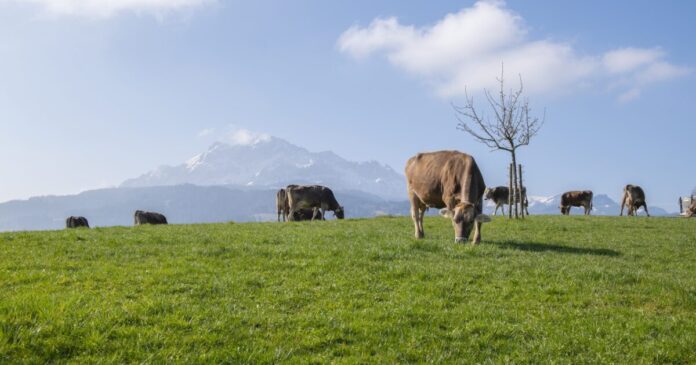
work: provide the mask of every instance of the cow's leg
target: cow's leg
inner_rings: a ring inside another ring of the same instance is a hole
[[[498,215],[497,214],[497,210],[499,209],[499,205],[497,203],[495,206],[494,212],[494,216]]]
[[[321,212],[322,216],[321,215],[321,220],[326,220],[325,218],[326,212],[328,209],[329,208],[327,204],[323,203],[322,203],[320,207]]]
[[[424,230],[423,225],[425,212],[427,211],[427,207],[423,206],[421,206],[420,208],[419,206],[419,211],[418,224],[420,232],[424,232]]]
[[[411,209],[411,213],[412,219],[414,223],[415,233],[415,237],[418,239],[423,237],[424,235],[423,231],[422,231],[419,223],[420,217],[419,208],[416,206],[412,205]]]
[[[289,204],[288,212],[287,213],[287,217],[288,221],[295,221],[295,216],[294,214],[298,207],[295,201],[290,201]]]
[[[474,244],[475,245],[480,243],[481,239],[481,229],[482,223],[477,221],[475,221],[474,224],[475,224],[473,237],[472,238],[472,244]]]
[[[647,203],[644,202],[643,205],[643,207],[648,217],[650,217],[650,215],[648,211]]]
[[[422,224],[421,203],[419,199],[413,192],[409,192],[409,198],[411,205],[411,213],[412,219],[414,223],[415,233],[415,237],[418,239],[424,237],[424,232]]]

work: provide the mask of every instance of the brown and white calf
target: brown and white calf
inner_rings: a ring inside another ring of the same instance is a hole
[[[643,207],[648,217],[650,216],[647,205],[646,200],[645,194],[643,190],[640,186],[627,184],[624,188],[624,191],[621,203],[621,207],[620,216],[623,216],[624,207],[628,207],[627,215],[632,216],[637,215],[637,210],[641,207]]]
[[[696,216],[696,200],[692,200],[691,205],[686,210],[684,213],[684,216],[687,217],[691,217]]]
[[[592,207],[593,192],[588,190],[585,191],[571,191],[564,193],[561,197],[561,202],[560,207],[562,215],[569,215],[571,207],[584,207],[585,211],[585,215],[590,215]]]

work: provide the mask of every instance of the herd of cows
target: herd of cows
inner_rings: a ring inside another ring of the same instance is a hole
[[[430,208],[440,209],[440,214],[451,219],[455,234],[455,242],[465,242],[473,231],[472,243],[476,244],[481,241],[481,226],[491,218],[482,213],[484,200],[491,200],[495,205],[494,216],[500,208],[504,213],[504,205],[509,204],[510,188],[502,186],[487,189],[482,175],[473,157],[458,151],[440,151],[418,154],[407,161],[405,169],[408,196],[411,207],[411,215],[415,228],[415,238],[424,238],[423,219],[426,211]],[[276,193],[276,208],[279,221],[323,220],[327,211],[332,211],[337,219],[343,219],[345,214],[344,207],[339,204],[330,188],[318,185],[289,185]],[[626,207],[628,216],[636,215],[641,206],[649,217],[645,193],[640,186],[628,184],[624,188],[620,216]],[[593,191],[570,191],[561,195],[560,214],[569,215],[571,207],[583,207],[585,215],[589,215],[592,209]],[[167,224],[166,217],[159,213],[136,210],[134,217],[134,224]],[[66,219],[66,228],[90,227],[86,218],[71,216]],[[522,187],[521,196],[515,198],[528,215],[528,201],[525,188]],[[685,213],[687,217],[696,216],[696,201],[692,201]]]
[[[503,186],[487,189],[482,175],[473,157],[457,151],[440,151],[429,153],[420,153],[408,160],[405,170],[412,217],[415,228],[415,238],[424,237],[423,218],[427,208],[439,208],[442,215],[451,218],[455,234],[455,242],[464,242],[473,230],[472,244],[480,243],[482,223],[490,221],[489,217],[482,213],[483,200],[492,200],[496,206],[494,213],[509,202],[509,189]],[[572,207],[583,207],[585,215],[589,215],[592,209],[593,191],[570,191],[561,195],[560,214],[569,215]],[[619,215],[623,215],[624,208],[628,209],[627,214],[633,217],[642,206],[649,217],[645,194],[641,186],[625,185],[621,205],[621,210]],[[516,201],[521,203],[522,209],[528,213],[528,202],[525,188],[523,188],[519,197],[515,197]],[[692,202],[685,215],[688,217],[696,215],[696,202]]]

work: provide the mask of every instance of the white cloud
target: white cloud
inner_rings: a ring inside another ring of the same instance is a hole
[[[655,82],[667,80],[686,75],[690,73],[691,69],[686,67],[676,66],[663,61],[656,62],[649,65],[640,71],[636,73],[636,79],[639,84],[643,85]]]
[[[656,62],[665,56],[664,52],[658,48],[651,49],[629,48],[622,48],[604,53],[603,62],[608,71],[612,73],[622,73],[632,71],[640,67]]]
[[[206,137],[214,133],[215,131],[215,129],[211,128],[205,128],[198,132],[198,137],[201,138]]]
[[[216,2],[218,0],[0,0],[0,2],[7,2],[30,3],[41,6],[48,14],[77,16],[95,18],[107,18],[123,12],[131,12],[139,14],[149,14],[160,16],[166,13],[185,10]]]
[[[383,55],[391,64],[432,84],[440,95],[447,97],[463,95],[465,88],[477,90],[494,87],[504,62],[506,76],[522,74],[527,91],[534,94],[567,91],[597,83],[620,85],[623,89],[622,94],[630,93],[632,99],[637,97],[643,87],[650,83],[667,80],[689,73],[691,69],[673,65],[665,61],[666,55],[662,49],[625,48],[613,50],[602,55],[584,55],[577,51],[572,44],[545,39],[529,39],[528,30],[520,16],[505,7],[505,3],[500,1],[479,1],[471,7],[445,16],[433,25],[421,27],[401,24],[396,18],[375,19],[366,27],[354,26],[345,31],[338,40],[337,46],[340,51],[361,60],[376,54]]]
[[[271,138],[270,134],[254,132],[246,129],[236,129],[229,133],[224,140],[225,142],[230,143],[234,145],[243,145],[247,146],[269,141]]]

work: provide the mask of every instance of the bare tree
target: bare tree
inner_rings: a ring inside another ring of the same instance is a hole
[[[530,116],[531,110],[528,99],[522,97],[523,91],[523,84],[521,74],[518,90],[511,90],[506,94],[504,86],[504,71],[502,68],[500,78],[496,78],[500,86],[499,94],[495,97],[488,89],[483,90],[494,117],[490,118],[477,111],[472,97],[466,92],[466,103],[462,106],[453,105],[458,122],[457,128],[470,134],[475,140],[486,145],[493,151],[499,150],[508,152],[511,157],[512,166],[517,167],[517,149],[523,146],[527,146],[544,124],[545,116],[541,119]],[[513,185],[510,193],[515,206],[515,217],[518,217],[517,202],[522,198],[517,190],[518,183],[517,168],[512,168]]]

